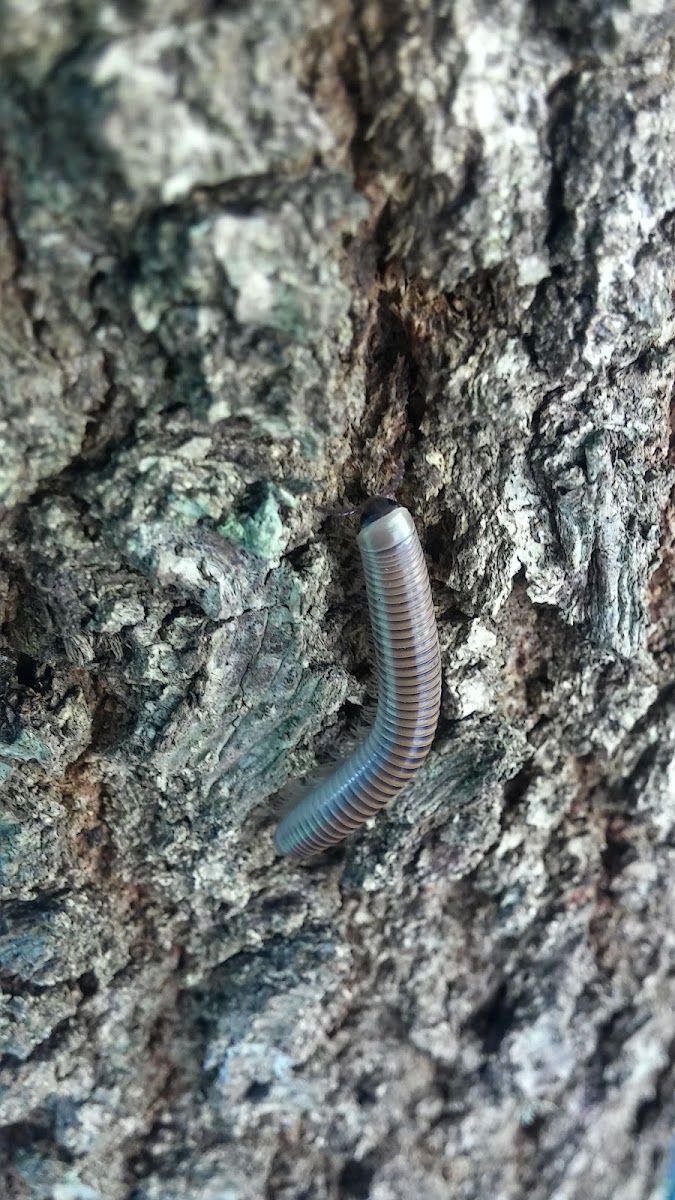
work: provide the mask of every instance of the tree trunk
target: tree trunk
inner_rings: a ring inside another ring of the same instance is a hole
[[[18,1200],[663,1200],[675,1113],[675,614],[669,412],[675,356],[675,14],[666,0],[0,0],[0,497],[2,501],[0,821],[0,1194]],[[325,516],[392,487],[404,466],[398,499],[413,512],[431,570],[444,666],[443,714],[433,751],[417,780],[367,829],[306,868],[276,857],[272,842],[280,788],[343,751],[375,690],[353,522]]]

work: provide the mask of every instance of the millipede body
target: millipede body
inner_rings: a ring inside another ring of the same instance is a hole
[[[358,541],[365,577],[378,680],[378,701],[374,724],[363,741],[336,771],[308,792],[285,814],[277,829],[275,843],[279,852],[300,861],[338,842],[373,816],[414,777],[429,752],[438,721],[441,695],[441,669],[438,636],[428,574],[420,542],[410,512],[386,497],[376,497],[363,507]]]

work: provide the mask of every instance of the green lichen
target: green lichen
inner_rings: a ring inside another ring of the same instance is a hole
[[[177,497],[172,494],[168,498],[173,513],[185,519],[186,524],[190,525],[200,520],[209,515],[208,509],[202,504],[188,497],[184,498]]]
[[[48,747],[31,730],[22,730],[18,737],[11,743],[0,743],[0,757],[17,760],[23,762],[34,761],[45,767],[48,763],[51,757]]]
[[[245,515],[230,514],[222,525],[218,526],[218,531],[223,537],[240,545],[251,552],[270,561],[278,561],[284,551],[288,538],[288,534],[282,522],[277,501],[270,489],[265,498],[254,513]]]
[[[9,869],[16,857],[21,830],[17,822],[0,819],[0,884],[6,885],[9,880]],[[11,768],[0,763],[0,781],[11,773]]]

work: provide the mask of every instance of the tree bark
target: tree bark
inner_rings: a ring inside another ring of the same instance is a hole
[[[0,588],[0,1193],[9,1200],[647,1200],[672,1196],[667,1155],[675,1121],[675,533],[668,425],[675,357],[675,17],[666,0],[127,0],[3,0],[0,4],[0,499],[3,504]],[[375,692],[353,524],[325,516],[390,487],[404,465],[398,497],[413,512],[431,567],[444,667],[443,714],[433,752],[416,782],[367,829],[307,869],[276,858],[271,844],[279,789],[343,750]]]

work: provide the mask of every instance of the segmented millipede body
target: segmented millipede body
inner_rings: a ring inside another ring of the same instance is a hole
[[[441,668],[438,637],[428,574],[420,542],[410,512],[386,497],[376,497],[363,507],[358,542],[364,570],[375,653],[378,687],[378,701],[374,724],[362,743],[333,774],[308,792],[284,816],[277,829],[275,843],[279,852],[300,861],[340,841],[374,815],[414,777],[429,752],[438,721],[441,696]]]

